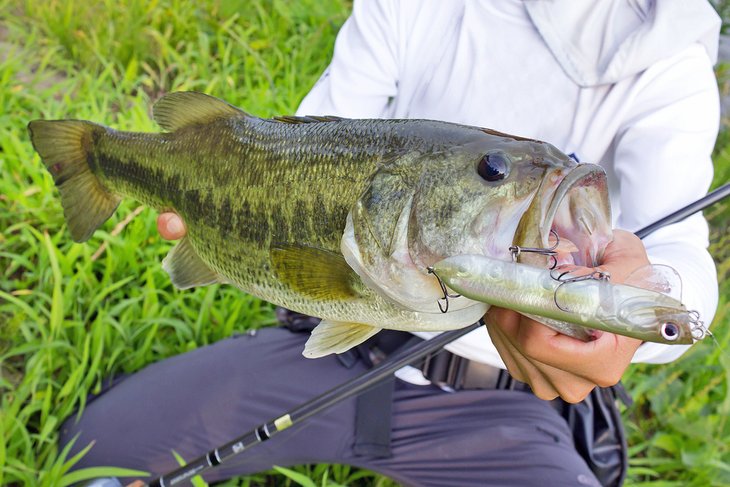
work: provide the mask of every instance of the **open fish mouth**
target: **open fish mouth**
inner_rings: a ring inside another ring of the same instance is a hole
[[[612,239],[611,217],[606,175],[602,167],[592,164],[580,164],[567,173],[554,190],[546,211],[542,225],[539,231],[543,247],[555,247],[557,265],[572,264],[590,267],[595,267],[601,263],[606,246]]]

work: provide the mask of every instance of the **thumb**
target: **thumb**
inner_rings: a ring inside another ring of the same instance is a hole
[[[169,240],[175,240],[183,238],[187,232],[183,221],[179,215],[171,212],[163,213],[158,216],[157,223],[158,231],[163,238]]]

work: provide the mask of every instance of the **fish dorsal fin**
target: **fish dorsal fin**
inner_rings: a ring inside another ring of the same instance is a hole
[[[333,353],[342,353],[360,344],[381,330],[381,328],[359,323],[342,322],[323,319],[319,325],[315,327],[305,345],[305,350],[301,353],[308,358],[318,358]]]
[[[358,290],[362,285],[359,277],[347,263],[342,254],[314,247],[290,245],[273,246],[270,252],[273,266],[276,274],[280,281],[298,293],[316,300],[328,301],[333,300],[352,300],[360,297]]]
[[[187,289],[192,287],[209,285],[218,282],[223,282],[218,275],[203,262],[190,243],[189,238],[185,237],[175,246],[170,251],[164,259],[162,265],[164,270],[169,274],[174,286],[180,289]]]
[[[173,131],[187,126],[205,124],[220,119],[251,116],[243,111],[215,97],[197,92],[175,92],[166,95],[156,102],[153,108],[153,118],[162,128],[168,131]]]
[[[309,115],[307,116],[284,116],[274,117],[273,120],[284,123],[293,124],[311,123],[324,122],[331,122],[345,120],[344,118],[335,116],[315,116]]]
[[[655,291],[671,297],[681,302],[682,294],[682,283],[681,278],[676,270],[672,266],[661,264],[644,265],[633,272],[624,280],[624,284]]]

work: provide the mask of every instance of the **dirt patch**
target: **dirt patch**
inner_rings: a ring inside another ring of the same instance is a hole
[[[64,72],[52,69],[47,67],[40,74],[37,63],[26,66],[18,62],[18,69],[13,74],[11,85],[11,90],[21,91],[30,88],[34,90],[45,90],[59,83],[67,78]],[[6,62],[14,59],[27,59],[31,58],[26,47],[11,38],[8,27],[4,24],[0,23],[0,59]]]

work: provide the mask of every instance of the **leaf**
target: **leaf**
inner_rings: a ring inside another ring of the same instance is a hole
[[[654,439],[653,446],[654,446],[674,455],[680,452],[681,445],[678,440],[677,437],[669,434],[657,434]]]
[[[719,356],[719,360],[724,370],[725,380],[726,384],[725,391],[725,395],[724,399],[718,408],[718,413],[726,416],[730,414],[730,354],[722,354]]]
[[[273,469],[295,482],[304,487],[317,487],[316,483],[307,476],[303,474],[287,468],[277,466],[273,466]]]
[[[207,487],[208,485],[202,478],[201,476],[197,475],[190,479],[190,481],[194,487]],[[171,452],[180,466],[185,466],[187,463],[181,455],[174,450]]]
[[[63,476],[60,480],[59,487],[65,487],[82,481],[107,477],[148,477],[151,473],[143,471],[116,467],[90,467],[73,471]]]

